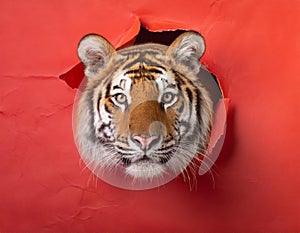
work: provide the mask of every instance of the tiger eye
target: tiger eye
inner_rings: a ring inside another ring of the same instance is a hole
[[[123,104],[127,102],[127,96],[125,94],[119,93],[121,94],[117,94],[115,97],[116,101],[121,104]]]
[[[175,95],[173,93],[169,92],[165,93],[164,93],[162,97],[162,102],[165,103],[169,103],[174,99]]]

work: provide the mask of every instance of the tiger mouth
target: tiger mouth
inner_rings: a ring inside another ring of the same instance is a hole
[[[130,160],[132,159],[126,158],[123,157],[121,160],[124,166],[127,167],[133,164],[142,164],[153,163],[157,163],[154,160],[145,155],[143,157],[135,161]]]
[[[155,162],[153,160],[146,155],[144,155],[144,156],[136,161],[135,162],[135,163],[146,162]]]
[[[139,165],[145,164],[149,164],[153,163],[162,165],[167,163],[172,157],[170,155],[159,158],[159,161],[155,161],[155,160],[146,155],[143,156],[143,157],[135,161],[132,161],[131,159],[123,157],[121,160],[121,161],[125,167],[128,167],[133,164]]]

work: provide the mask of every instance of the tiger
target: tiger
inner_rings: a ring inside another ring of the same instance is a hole
[[[209,93],[199,79],[199,72],[201,68],[200,59],[205,51],[205,41],[201,34],[195,31],[187,31],[176,38],[169,46],[156,43],[149,43],[134,45],[117,50],[107,39],[97,34],[88,34],[80,40],[77,51],[79,59],[83,63],[85,68],[84,73],[87,81],[80,96],[76,113],[76,140],[80,153],[89,164],[93,164],[93,169],[104,169],[112,170],[118,166],[125,170],[125,174],[135,179],[151,179],[160,177],[169,172],[176,174],[183,173],[191,162],[200,154],[205,155],[209,142],[213,119],[213,104]]]

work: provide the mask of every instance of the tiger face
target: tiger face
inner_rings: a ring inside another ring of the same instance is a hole
[[[137,45],[116,51],[108,41],[99,35],[90,34],[82,38],[78,47],[78,56],[85,66],[85,74],[88,81],[79,102],[77,116],[76,140],[81,154],[96,169],[100,168],[109,169],[119,166],[123,167],[127,174],[135,178],[151,178],[158,177],[167,172],[173,172],[179,175],[195,157],[206,152],[210,135],[212,120],[212,104],[208,93],[199,80],[198,73],[200,69],[199,59],[203,55],[205,48],[203,37],[196,32],[188,32],[181,35],[169,46],[157,44],[149,44]]]

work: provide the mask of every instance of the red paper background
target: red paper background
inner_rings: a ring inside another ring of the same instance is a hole
[[[300,13],[300,2],[295,0],[259,1],[166,1],[151,0],[135,1],[60,1],[24,1],[0,1],[0,42],[1,46],[0,119],[0,232],[7,232],[295,232],[300,231],[300,190],[299,179],[300,163],[299,142],[300,136],[299,109]],[[84,34],[94,32],[104,35],[116,46],[120,46],[130,40],[137,32],[140,21],[151,30],[178,29],[193,29],[202,33],[208,46],[203,61],[220,80],[226,97],[230,98],[227,135],[224,147],[214,169],[215,189],[209,174],[198,177],[197,191],[191,191],[180,177],[160,188],[146,191],[131,191],[121,190],[91,178],[89,171],[83,169],[72,135],[72,108],[75,92],[57,77],[79,63],[76,53],[77,43]]]

